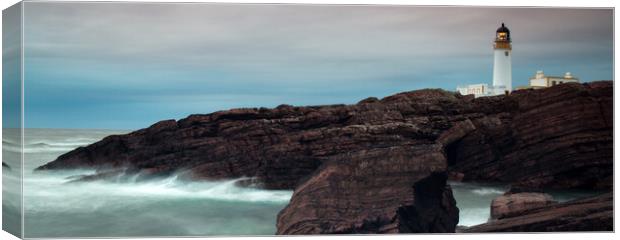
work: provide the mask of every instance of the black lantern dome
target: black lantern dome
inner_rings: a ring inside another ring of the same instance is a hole
[[[506,27],[504,23],[502,23],[501,27],[497,29],[496,34],[496,41],[506,41],[510,42],[511,41],[510,36],[510,30]]]

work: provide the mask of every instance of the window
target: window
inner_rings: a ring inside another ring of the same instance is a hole
[[[556,85],[556,81],[552,81],[552,86],[555,86]]]
[[[507,51],[505,51],[505,56],[509,56],[509,52]]]
[[[507,33],[505,32],[499,32],[497,38],[500,40],[506,40],[507,38]]]

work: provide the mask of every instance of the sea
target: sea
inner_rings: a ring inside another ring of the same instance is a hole
[[[235,179],[225,181],[197,182],[180,181],[174,176],[146,181],[133,181],[129,179],[114,181],[69,182],[76,176],[95,172],[87,169],[60,171],[32,171],[37,167],[54,160],[60,155],[78,147],[89,145],[109,135],[127,133],[127,130],[24,129],[24,161],[23,202],[25,238],[54,237],[145,237],[204,236],[273,235],[276,231],[275,225],[278,212],[287,205],[293,192],[288,190],[268,190],[238,186]],[[507,191],[507,185],[450,182],[460,213],[459,225],[470,226],[486,222],[490,216],[489,207],[492,199]],[[3,219],[18,217],[21,206],[19,199],[19,166],[9,166],[10,168],[3,167],[4,180],[3,185]],[[10,134],[5,131],[3,138],[3,155],[8,156],[20,149]],[[590,192],[552,192],[557,201],[565,201],[594,194]]]

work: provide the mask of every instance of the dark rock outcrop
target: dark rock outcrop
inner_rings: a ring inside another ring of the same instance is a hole
[[[493,181],[507,182],[529,187],[575,188],[598,189],[611,189],[612,179],[613,131],[612,82],[596,82],[582,85],[572,84],[561,85],[547,89],[518,91],[507,97],[518,103],[511,114],[490,114],[472,121],[476,127],[475,131],[450,146],[451,170],[464,173],[464,180]]]
[[[169,120],[157,123],[150,127],[127,134],[110,136],[94,144],[76,149],[61,156],[56,160],[36,169],[45,170],[69,168],[96,168],[103,172],[112,169],[125,169],[127,174],[138,173],[142,175],[179,173],[187,179],[210,179],[254,177],[268,189],[293,189],[301,179],[308,176],[322,164],[343,154],[382,148],[422,146],[436,143],[436,139],[455,122],[466,119],[463,115],[476,114],[474,105],[464,102],[461,96],[441,90],[423,90],[394,95],[375,102],[352,105],[340,105],[309,107],[295,107],[282,105],[274,109],[236,109],[204,115],[193,115],[179,121]]]
[[[430,89],[402,93],[380,99],[368,98],[354,105],[340,105],[297,107],[281,105],[274,109],[258,108],[229,110],[203,115],[192,115],[184,119],[162,121],[147,128],[123,135],[110,136],[94,144],[76,149],[37,169],[96,168],[100,173],[123,169],[123,174],[139,174],[143,176],[163,176],[175,173],[187,179],[214,179],[251,177],[252,181],[268,189],[296,189],[291,202],[279,215],[278,233],[373,233],[378,232],[455,231],[453,226],[455,208],[450,189],[443,184],[432,184],[433,190],[423,186],[426,181],[437,183],[432,176],[453,172],[464,181],[500,181],[522,186],[569,188],[612,188],[612,111],[612,82],[596,82],[585,84],[562,84],[548,89],[517,91],[510,95],[479,98]],[[421,188],[433,197],[420,197],[416,194]]]
[[[454,232],[458,218],[458,210],[455,205],[451,190],[446,184],[446,161],[439,145],[423,145],[412,147],[393,147],[345,154],[325,164],[306,181],[296,188],[290,203],[278,216],[277,230],[279,234],[358,233],[437,232]]]
[[[447,178],[445,171],[441,173],[435,173],[428,177],[419,181],[414,184],[414,204],[401,207],[398,209],[399,223],[399,232],[412,233],[445,233],[454,232],[459,219],[459,210],[456,206],[456,202],[452,194],[451,187],[445,183]]]
[[[599,196],[562,203],[553,204],[531,209],[522,213],[517,216],[509,217],[483,224],[470,227],[462,230],[464,232],[474,233],[481,232],[546,232],[569,231],[613,231],[613,193],[607,193]]]

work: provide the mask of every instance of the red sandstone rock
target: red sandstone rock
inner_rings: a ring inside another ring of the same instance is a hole
[[[424,90],[402,93],[379,100],[368,100],[356,105],[339,105],[312,107],[297,107],[282,105],[275,109],[236,109],[204,115],[193,115],[179,121],[168,120],[126,135],[112,136],[90,146],[74,150],[43,166],[38,169],[75,168],[79,167],[144,169],[156,167],[159,175],[183,170],[185,177],[196,179],[211,179],[244,177],[256,177],[268,188],[294,188],[300,179],[313,171],[326,160],[338,154],[378,147],[405,146],[438,142],[444,144],[451,171],[464,173],[464,181],[499,181],[541,187],[575,188],[610,188],[612,172],[612,82],[596,82],[585,84],[566,84],[542,90],[522,91],[511,95],[472,99],[439,90]]]
[[[562,203],[557,203],[527,210],[519,215],[505,218],[487,223],[470,227],[461,231],[470,233],[485,232],[544,232],[573,231],[613,231],[613,193],[607,193],[599,196]]]
[[[545,206],[556,203],[550,195],[543,193],[527,193],[511,193],[505,194],[494,199],[491,204],[491,219],[500,219],[519,215],[523,212],[527,210],[540,207]]]
[[[402,147],[382,148],[344,154],[326,163],[306,181],[297,187],[289,205],[278,214],[278,234],[358,233],[438,232],[454,232],[458,218],[458,212],[450,189],[446,187],[446,176],[444,172],[447,166],[440,145],[421,145],[413,147]]]
[[[516,105],[504,113],[487,114],[483,117],[471,120],[477,129],[448,147],[450,170],[465,173],[464,181],[498,181],[512,183],[533,188],[551,187],[562,188],[611,189],[613,149],[612,82],[597,82],[582,85],[576,84],[567,84],[541,90],[519,92],[506,97],[493,97],[500,99],[515,101]],[[474,101],[486,101],[481,98]]]

